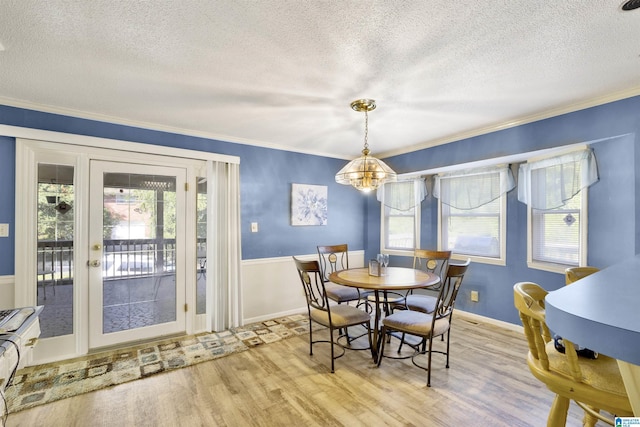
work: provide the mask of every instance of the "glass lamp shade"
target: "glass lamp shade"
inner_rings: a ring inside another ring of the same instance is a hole
[[[361,191],[368,192],[377,188],[386,182],[395,182],[397,178],[396,173],[382,161],[374,157],[364,155],[351,161],[335,175],[336,182],[345,185],[351,185]]]

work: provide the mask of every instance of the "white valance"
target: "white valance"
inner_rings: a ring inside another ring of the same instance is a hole
[[[592,150],[588,149],[521,165],[519,169],[518,190],[518,200],[536,209],[554,209],[562,206],[580,191],[599,180],[595,155]]]
[[[377,189],[377,200],[389,207],[397,210],[406,211],[418,205],[424,200],[427,195],[427,189],[423,178],[393,182],[388,182]]]
[[[508,165],[495,166],[455,171],[438,175],[435,179],[433,193],[434,197],[439,198],[441,202],[458,209],[467,210],[474,209],[491,202],[515,187],[515,181],[512,172]]]

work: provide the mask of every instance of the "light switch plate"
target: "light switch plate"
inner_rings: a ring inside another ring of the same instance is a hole
[[[479,296],[478,291],[471,291],[470,298],[472,302],[478,302],[479,300]]]
[[[9,224],[5,223],[1,223],[3,224],[0,224],[0,237],[8,237],[9,235]]]
[[[258,232],[258,223],[256,222],[252,222],[251,225],[251,232]]]

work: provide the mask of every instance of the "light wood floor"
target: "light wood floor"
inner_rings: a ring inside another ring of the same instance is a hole
[[[374,367],[368,351],[349,351],[336,362],[336,373],[329,373],[329,344],[316,344],[313,357],[308,355],[308,334],[262,346],[231,356],[51,403],[9,415],[7,426],[312,426],[533,426],[544,426],[553,395],[529,373],[525,360],[526,341],[519,333],[488,324],[478,324],[457,316],[453,322],[450,369],[444,368],[444,356],[435,354],[431,388],[426,388],[426,372],[413,366],[410,361],[384,359],[380,368]],[[582,411],[572,402],[567,426],[581,426]]]

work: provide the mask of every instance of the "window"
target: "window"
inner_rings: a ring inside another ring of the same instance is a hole
[[[587,205],[587,192],[580,191],[598,180],[595,156],[591,150],[582,150],[571,153],[521,165],[519,175],[519,200],[528,204],[528,263],[530,267],[561,272],[567,267],[586,265],[587,231],[586,223]]]
[[[561,264],[565,266],[578,266],[580,262],[580,251],[581,231],[582,194],[578,193],[563,206],[555,209],[531,209],[531,261],[536,262]]]
[[[436,177],[434,194],[439,200],[439,247],[443,250],[450,250],[456,254],[472,257],[477,261],[501,264],[505,264],[506,206],[506,192],[515,186],[510,169],[506,166],[460,171]]]
[[[412,252],[415,248],[419,247],[421,202],[426,196],[426,190],[424,180],[420,179],[416,179],[386,184],[378,190],[378,200],[382,202],[381,241],[381,252],[393,252],[400,253],[408,251]]]
[[[503,196],[477,208],[465,210],[452,207],[443,203],[440,204],[441,214],[441,249],[450,250],[458,254],[496,258],[500,258],[500,246],[501,234],[502,202]]]
[[[385,240],[384,250],[413,250],[416,246],[416,236],[420,233],[416,232],[416,227],[419,222],[419,206],[415,206],[407,210],[403,211],[398,209],[394,209],[383,205],[385,218]]]

